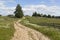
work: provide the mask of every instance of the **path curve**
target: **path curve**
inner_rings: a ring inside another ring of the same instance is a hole
[[[14,37],[10,40],[51,40],[49,38],[45,36],[41,33],[37,31],[30,28],[24,26],[19,23],[21,20],[20,20],[16,22],[15,21],[14,25],[16,32],[15,30]]]

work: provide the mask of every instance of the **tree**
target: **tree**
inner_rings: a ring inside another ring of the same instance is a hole
[[[10,17],[14,17],[14,15],[10,14],[6,16]]]
[[[1,14],[0,16],[2,16]]]
[[[41,17],[41,14],[37,14],[38,17]]]
[[[51,15],[46,16],[49,18],[51,18]]]
[[[55,18],[54,14],[52,17],[53,18]]]
[[[46,13],[45,15],[44,13],[43,17],[47,17]]]
[[[34,12],[32,16],[37,16],[37,12]]]
[[[22,18],[24,16],[23,13],[21,6],[18,4],[14,13],[15,13],[15,17],[20,18]]]

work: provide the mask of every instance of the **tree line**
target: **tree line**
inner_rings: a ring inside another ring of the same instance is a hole
[[[37,17],[41,17],[52,18],[60,18],[60,16],[56,16],[52,15],[54,16],[47,14],[49,15],[43,14],[39,14],[41,13],[34,12],[32,15],[32,16]]]

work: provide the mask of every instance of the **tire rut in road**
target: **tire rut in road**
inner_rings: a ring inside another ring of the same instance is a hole
[[[26,27],[22,25],[18,22],[16,22],[15,21],[14,26],[16,30],[14,34],[14,37],[10,40],[51,40],[49,38],[45,36],[41,33],[37,31],[30,28]]]

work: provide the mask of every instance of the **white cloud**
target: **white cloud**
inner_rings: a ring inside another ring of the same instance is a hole
[[[0,14],[4,15],[13,14],[15,7],[7,7],[7,5],[5,5],[6,0],[5,2],[5,0],[0,0]],[[12,1],[14,0],[10,0],[8,1]]]
[[[60,8],[57,6],[52,6],[40,5],[29,5],[27,6],[26,6],[23,8],[25,15],[32,15],[33,12],[37,11],[39,13],[48,14],[55,15],[57,15],[55,16],[60,15]]]
[[[37,11],[39,13],[47,14],[56,15],[60,15],[60,7],[56,6],[51,6],[43,5],[39,4],[41,5],[27,5],[22,8],[24,12],[25,15],[32,15],[33,13],[33,12]],[[13,14],[15,7],[8,7],[5,5],[5,1],[3,0],[4,1],[0,0],[0,14],[6,15],[9,14]],[[15,0],[11,0],[9,1],[13,1]]]
[[[2,7],[4,8],[0,8],[0,14],[4,15],[13,14],[15,7]]]

